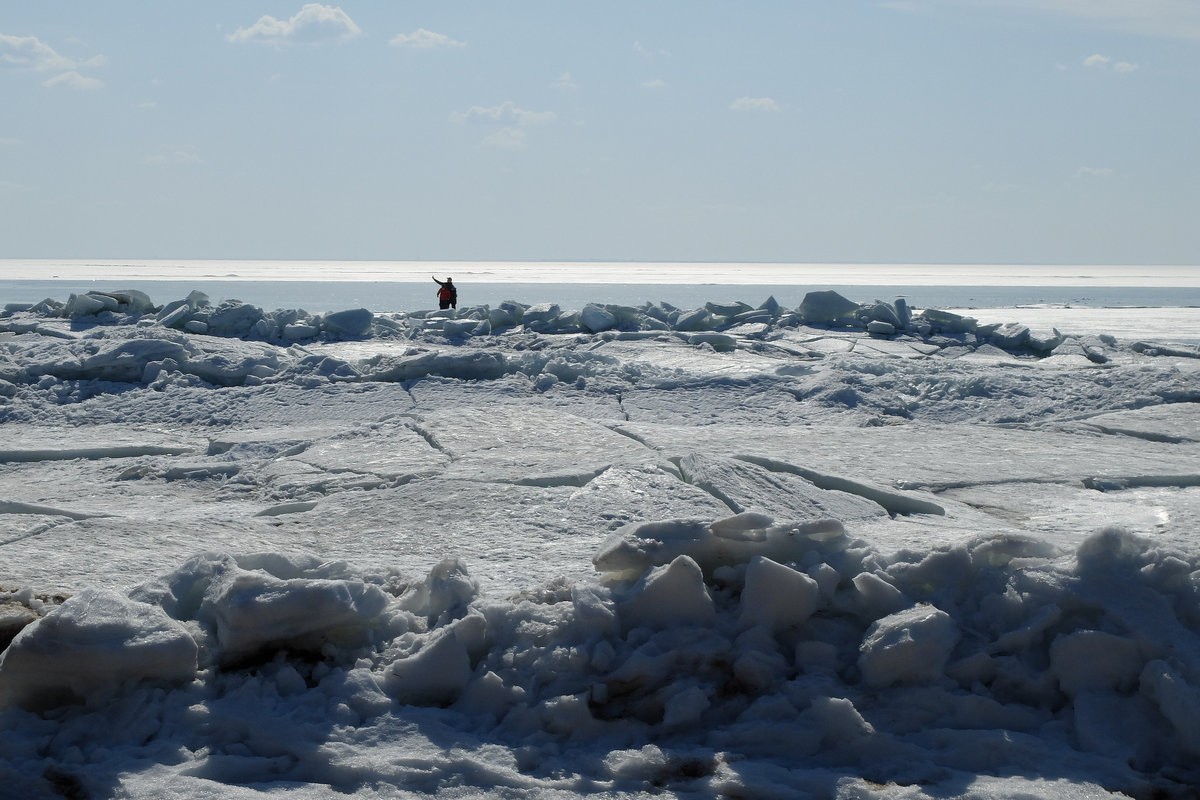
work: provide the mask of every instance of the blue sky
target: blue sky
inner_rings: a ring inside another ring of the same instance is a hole
[[[112,2],[4,0],[0,25],[0,258],[781,261],[808,262],[1198,264],[1200,258],[1200,0],[911,0],[907,2],[469,2]]]

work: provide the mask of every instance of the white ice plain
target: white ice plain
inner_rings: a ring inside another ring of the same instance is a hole
[[[521,306],[380,315],[358,310],[318,316],[190,297],[162,307],[132,290],[8,308],[0,326],[0,787],[10,797],[644,797],[1014,798],[1191,797],[1200,781],[1200,354],[1194,346],[1027,328],[813,292],[798,309],[709,304],[705,309]]]

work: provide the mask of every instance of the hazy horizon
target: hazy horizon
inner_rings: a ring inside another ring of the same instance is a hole
[[[431,271],[455,277],[460,283],[681,284],[921,286],[1140,287],[1145,288],[1200,287],[1200,269],[1190,265],[1027,265],[786,263],[782,262],[507,261],[270,260],[206,259],[0,259],[0,281],[66,281],[101,280],[176,281],[194,279],[229,281],[355,282],[428,283]]]

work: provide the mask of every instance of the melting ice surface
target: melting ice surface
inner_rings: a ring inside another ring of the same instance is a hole
[[[1200,779],[1200,404],[1196,346],[1063,332],[812,292],[797,308],[712,303],[700,308],[496,304],[444,312],[308,314],[190,296],[159,307],[140,291],[112,291],[11,308],[0,316],[0,645],[0,786],[12,797],[643,797],[1013,798],[1191,797]]]

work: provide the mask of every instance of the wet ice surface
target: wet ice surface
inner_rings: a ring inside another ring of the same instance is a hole
[[[11,642],[0,662],[0,778],[31,796],[259,797],[288,791],[303,796],[625,796],[656,792],[847,797],[1188,796],[1200,743],[1200,654],[1196,535],[1200,514],[1199,358],[1195,346],[993,324],[817,298],[808,309],[709,307],[473,308],[452,313],[305,315],[191,300],[160,309],[138,297],[102,296],[0,316],[0,584],[9,591],[0,618]]]

